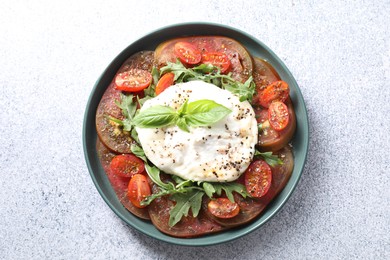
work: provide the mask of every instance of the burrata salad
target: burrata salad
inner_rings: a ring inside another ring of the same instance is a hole
[[[141,51],[128,58],[118,71],[102,97],[96,112],[97,148],[99,159],[118,198],[124,207],[139,218],[150,220],[160,232],[176,237],[198,237],[246,224],[256,218],[272,200],[286,185],[292,173],[294,162],[292,148],[289,143],[294,133],[296,125],[295,113],[289,95],[289,85],[281,79],[276,71],[267,61],[251,55],[243,45],[233,39],[220,36],[193,36],[172,39],[158,45],[156,49]]]

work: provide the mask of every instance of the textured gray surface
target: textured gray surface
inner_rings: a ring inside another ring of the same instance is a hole
[[[91,1],[9,1],[2,1],[0,21],[0,177],[0,259],[109,259],[390,259],[389,165],[390,159],[390,32],[390,4],[389,0],[375,1],[301,1],[270,2],[250,1],[193,1],[180,4],[176,1]],[[166,25],[191,21],[208,21],[230,25],[251,34],[265,43],[283,60],[297,80],[305,99],[310,121],[310,150],[302,178],[295,192],[283,209],[261,229],[231,243],[203,248],[180,247],[156,241],[126,226],[108,207],[100,197],[90,178],[84,159],[81,138],[83,115],[86,103],[95,81],[108,63],[130,43],[150,31]]]

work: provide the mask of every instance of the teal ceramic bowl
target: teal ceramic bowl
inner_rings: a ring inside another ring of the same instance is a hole
[[[170,243],[191,246],[200,246],[213,245],[234,240],[260,228],[281,209],[293,192],[301,176],[307,156],[309,138],[307,113],[302,95],[296,82],[289,70],[283,63],[265,44],[244,32],[224,25],[205,23],[187,23],[162,28],[150,33],[131,44],[118,55],[108,66],[97,81],[89,98],[85,113],[83,129],[83,145],[86,162],[93,181],[101,196],[112,210],[125,222],[133,228],[153,238]],[[172,38],[191,35],[216,35],[225,36],[235,39],[246,47],[252,55],[265,59],[276,69],[282,79],[288,83],[291,89],[291,98],[295,108],[297,123],[297,129],[292,141],[295,160],[293,173],[287,185],[283,190],[268,206],[256,220],[246,225],[226,231],[197,238],[176,238],[165,235],[156,229],[150,222],[139,219],[126,210],[118,200],[100,164],[95,147],[97,138],[95,127],[95,113],[100,100],[105,90],[124,61],[133,54],[142,50],[154,50],[159,43]]]

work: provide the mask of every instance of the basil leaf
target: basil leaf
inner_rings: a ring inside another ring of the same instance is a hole
[[[231,110],[222,105],[219,104],[214,101],[210,100],[198,100],[188,104],[187,112],[184,116],[188,125],[193,126],[207,126],[219,121],[231,112]]]
[[[179,116],[180,116],[186,113],[188,109],[188,99],[187,99],[178,110],[177,113],[178,111]]]
[[[135,126],[143,128],[153,128],[167,126],[175,124],[175,122],[177,118],[177,114],[175,110],[173,108],[165,106],[157,105],[159,106],[153,106],[144,110],[139,113],[133,118],[132,122]]]
[[[176,124],[181,130],[189,133],[190,131],[188,127],[188,125],[186,121],[186,118],[180,117],[182,118],[178,118],[176,122]]]

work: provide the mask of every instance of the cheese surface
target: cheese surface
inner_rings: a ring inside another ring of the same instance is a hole
[[[177,126],[171,126],[159,128],[136,128],[140,142],[148,159],[157,167],[165,173],[176,175],[186,180],[216,182],[228,182],[237,179],[247,168],[253,158],[258,135],[258,130],[254,112],[248,101],[240,102],[238,97],[226,90],[221,89],[214,85],[199,80],[173,85],[156,97],[145,102],[140,111],[156,105],[170,106],[177,111],[187,99],[189,103],[197,100],[210,99],[232,110],[225,118],[209,126],[201,127],[189,127],[190,133],[183,131]]]

